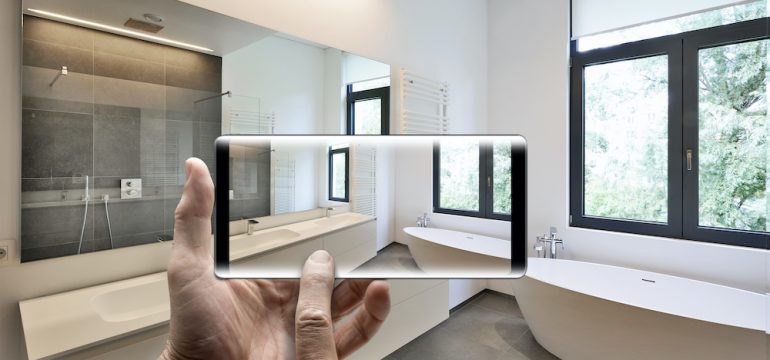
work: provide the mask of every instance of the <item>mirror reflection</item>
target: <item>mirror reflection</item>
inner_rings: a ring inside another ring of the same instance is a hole
[[[173,0],[145,1],[91,0],[24,0],[22,82],[22,262],[172,240],[173,216],[184,182],[184,160],[192,156],[202,158],[214,174],[214,139],[223,134],[388,133],[390,66],[376,61],[277,32]],[[267,149],[252,161],[232,165],[243,170],[231,185],[241,219],[306,210],[317,206],[316,201],[284,179],[302,176],[307,154],[286,149]]]

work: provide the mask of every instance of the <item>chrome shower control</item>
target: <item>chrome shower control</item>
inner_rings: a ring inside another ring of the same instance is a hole
[[[121,179],[121,199],[136,199],[142,197],[142,179],[141,178],[137,179]]]

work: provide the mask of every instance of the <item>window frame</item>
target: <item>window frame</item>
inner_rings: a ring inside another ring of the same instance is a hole
[[[327,167],[328,179],[328,184],[327,188],[328,194],[327,198],[330,201],[349,203],[349,199],[350,193],[349,189],[350,175],[350,147],[332,148],[330,145],[328,152],[328,163]],[[333,155],[343,153],[345,156],[345,194],[344,198],[337,198],[333,197]]]
[[[435,141],[433,147],[433,154],[432,169],[433,175],[432,182],[433,212],[452,215],[474,217],[495,220],[508,221],[512,221],[512,214],[503,214],[494,212],[494,157],[493,144],[491,141],[487,144],[480,140],[479,147],[479,211],[475,211],[444,208],[440,206],[440,172],[441,166],[440,145],[440,141]],[[514,157],[515,151],[511,142],[511,171],[514,172]],[[515,187],[514,180],[512,174],[511,185],[512,196]],[[516,211],[512,207],[511,212]]]
[[[355,102],[377,99],[381,99],[381,122],[380,135],[390,135],[390,86],[383,87],[354,92],[352,89],[354,84],[347,84],[346,89],[346,135],[378,135],[376,134],[355,134]]]
[[[581,52],[577,51],[577,39],[570,42],[571,59],[570,63],[569,178],[569,225],[575,227],[629,233],[767,249],[770,242],[770,232],[765,233],[728,229],[703,227],[698,225],[698,177],[699,71],[698,51],[702,49],[770,38],[768,27],[769,17],[670,35]],[[586,216],[584,212],[584,139],[584,68],[588,66],[642,58],[668,53],[669,59],[668,177],[668,220],[665,224],[631,220]],[[688,149],[693,150],[693,170],[688,172],[686,153]]]

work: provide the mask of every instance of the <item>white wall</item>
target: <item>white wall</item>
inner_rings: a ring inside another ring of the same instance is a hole
[[[456,133],[483,132],[487,111],[486,97],[487,15],[487,2],[477,0],[399,0],[377,1],[347,0],[324,1],[300,0],[271,1],[267,0],[235,0],[226,2],[211,0],[183,0],[183,1],[295,36],[333,47],[391,65],[392,86],[398,88],[399,69],[405,68],[428,77],[448,82],[451,87],[452,103],[448,111],[452,119],[451,130]],[[398,98],[392,95],[391,114],[397,114]],[[391,123],[392,133],[397,133],[397,120]]]
[[[353,54],[347,53],[343,53],[342,59],[343,75],[343,83],[346,84],[378,78],[385,77],[390,75],[390,66],[386,64]]]
[[[317,133],[321,129],[324,111],[325,54],[323,49],[272,35],[224,56],[222,62],[222,89],[233,92],[236,101],[240,95],[257,98],[262,112],[276,112],[276,134],[296,134]],[[224,98],[223,108],[227,107],[230,99]],[[223,119],[227,118],[227,113],[223,113]]]
[[[549,225],[557,226],[565,242],[567,258],[611,264],[667,273],[723,284],[758,292],[765,292],[767,273],[767,251],[680,240],[581,229],[568,227],[568,27],[569,1],[565,0],[543,2],[516,0],[489,0],[489,130],[493,133],[520,133],[528,139],[528,238],[531,244],[537,234],[546,232]]]

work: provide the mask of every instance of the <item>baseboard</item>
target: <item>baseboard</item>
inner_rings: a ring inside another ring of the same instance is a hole
[[[515,299],[515,296],[501,292],[491,289],[485,288],[469,298],[454,307],[449,310],[450,315],[464,306],[481,296],[488,293],[512,299]]]

